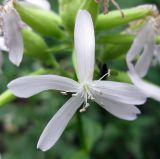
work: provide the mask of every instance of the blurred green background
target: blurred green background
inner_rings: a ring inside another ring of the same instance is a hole
[[[73,119],[72,119],[62,136],[55,146],[45,153],[36,149],[36,144],[43,129],[50,119],[65,102],[67,98],[53,91],[47,91],[26,100],[16,99],[15,101],[0,108],[0,152],[2,156],[2,159],[160,159],[160,103],[153,100],[149,99],[145,105],[139,107],[142,113],[136,121],[130,122],[118,119],[94,104],[84,113],[80,114],[82,118],[82,123],[84,131],[84,136],[82,140],[79,130],[77,116],[76,114]],[[28,74],[39,67],[40,64],[34,59],[28,58],[24,58],[23,62],[20,68],[15,67],[8,61],[7,54],[4,55],[3,75],[1,75],[0,88],[1,94],[6,88],[6,86],[9,81],[17,77]],[[131,7],[147,3],[155,3],[160,6],[160,0],[116,0],[122,8]],[[160,85],[160,66],[152,68],[147,78],[159,85]],[[111,61],[107,64],[118,68],[122,61]],[[57,2],[56,0],[50,0],[53,8],[58,12]],[[84,150],[81,145],[84,141],[86,145]],[[68,67],[72,70],[71,59]],[[110,9],[114,8],[111,4]],[[63,60],[64,65],[67,63]]]

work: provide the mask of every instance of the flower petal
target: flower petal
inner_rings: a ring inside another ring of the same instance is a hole
[[[139,77],[136,73],[132,71],[133,72],[130,72],[128,73],[132,81],[135,85],[136,86],[140,89],[145,93],[147,97],[150,97],[160,102],[160,87],[157,86],[153,84],[146,82]]]
[[[148,42],[147,46],[146,44],[144,50],[140,58],[137,62],[135,66],[135,69],[138,74],[140,77],[144,77],[147,73],[151,64],[153,59],[155,45],[154,47],[155,43],[154,45],[154,37],[153,40],[151,36],[150,38],[151,40],[149,44]]]
[[[155,45],[155,46],[154,54],[156,59],[160,64],[160,45]]]
[[[140,112],[138,108],[137,108],[133,105],[126,104],[111,100],[103,98],[102,98],[98,95],[96,95],[95,98],[95,100],[99,105],[112,114],[121,119],[128,120],[135,120],[137,118],[137,114],[140,114]]]
[[[14,95],[19,96],[17,97],[27,98],[45,90],[56,90],[73,92],[77,92],[79,88],[79,84],[75,81],[71,79],[68,78],[55,75],[37,75],[33,76],[28,76],[19,78],[12,81],[8,84],[8,87]]]
[[[86,10],[82,10],[78,12],[76,19],[74,35],[74,39],[76,52],[77,70],[77,75],[80,83],[84,82],[85,81],[91,81],[93,77],[94,68],[95,60],[95,41],[94,28],[91,16]]]
[[[140,54],[145,44],[146,42],[147,44],[147,42],[151,35],[152,36],[153,34],[152,21],[148,21],[140,31],[137,35],[130,49],[127,54],[127,61],[131,61],[134,60],[137,55]]]
[[[4,37],[0,37],[0,50],[3,51],[8,51],[8,50],[5,44]]]
[[[144,103],[146,100],[146,95],[140,90],[134,86],[130,84],[117,82],[109,81],[93,81],[91,88],[94,93],[95,94],[100,95],[101,98],[103,98],[119,102],[126,104],[140,105]]]
[[[5,41],[6,45],[9,50],[9,58],[12,63],[18,66],[19,66],[21,61],[22,61],[23,51],[23,41],[21,33],[22,23],[19,15],[15,9],[10,7],[9,7],[6,12],[2,14],[3,22],[3,29]]]
[[[81,98],[77,96],[78,97],[73,97],[68,100],[61,108],[53,117],[47,125],[41,135],[37,145],[37,148],[41,149],[42,151],[46,151],[52,147],[57,141],[63,132],[73,115],[76,111],[81,105],[84,101],[83,98]]]
[[[34,7],[40,8],[46,10],[51,10],[51,8],[50,3],[46,0],[25,0],[21,2],[19,2],[25,5],[28,5]]]

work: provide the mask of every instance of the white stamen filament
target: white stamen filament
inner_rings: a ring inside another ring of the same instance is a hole
[[[81,91],[82,93],[81,98],[84,98],[85,100],[84,104],[83,105],[81,110],[80,108],[80,112],[85,112],[86,110],[90,105],[88,102],[88,99],[92,100],[96,100],[95,99],[91,91],[91,89],[89,85],[89,83],[86,83],[82,85],[82,90]],[[98,90],[95,90],[100,94],[102,93]]]
[[[79,94],[75,92],[77,91],[73,90],[69,90],[67,91],[61,91],[62,96],[63,95],[67,95],[68,93],[72,93],[72,96],[77,96]]]
[[[104,77],[109,76],[110,76],[111,72],[110,68],[107,73],[102,76],[99,80],[99,81],[103,79]]]

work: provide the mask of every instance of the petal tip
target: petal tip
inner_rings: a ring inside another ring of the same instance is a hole
[[[49,148],[44,146],[38,141],[37,148],[38,149],[44,152],[48,150],[49,150]]]
[[[9,57],[9,59],[12,63],[18,67],[20,66],[21,62],[21,60],[15,59]]]

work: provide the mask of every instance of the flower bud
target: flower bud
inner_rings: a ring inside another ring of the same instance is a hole
[[[63,38],[64,34],[62,30],[60,28],[61,24],[61,20],[59,16],[55,13],[50,11],[40,9],[27,6],[19,4],[20,3],[14,3],[14,6],[19,13],[23,21],[34,29],[35,31],[40,33],[45,36],[52,36],[56,38]]]
[[[108,45],[107,44],[105,48],[104,46],[103,52],[100,53],[100,57],[99,57],[102,62],[106,62],[110,60],[117,59],[125,55],[126,55],[126,54],[130,47],[130,44],[126,45],[128,44],[121,45],[115,44],[117,45],[109,44]]]
[[[75,22],[75,18],[78,11],[83,1],[84,0],[59,0],[60,8],[60,14],[63,22],[67,30],[72,34],[73,34],[74,26]]]
[[[22,31],[24,43],[24,50],[25,54],[31,56],[31,57],[35,57],[43,61],[49,59],[49,56],[47,52],[48,47],[46,43],[45,42],[42,37],[37,34],[30,29],[23,29]]]
[[[102,30],[114,28],[120,26],[125,25],[132,21],[144,18],[153,14],[153,11],[149,8],[142,8],[137,7],[129,9],[124,9],[123,11],[124,15],[124,19],[119,12],[120,11],[112,11],[107,14],[109,15],[106,15],[102,14],[98,16],[96,27],[98,31]]]

